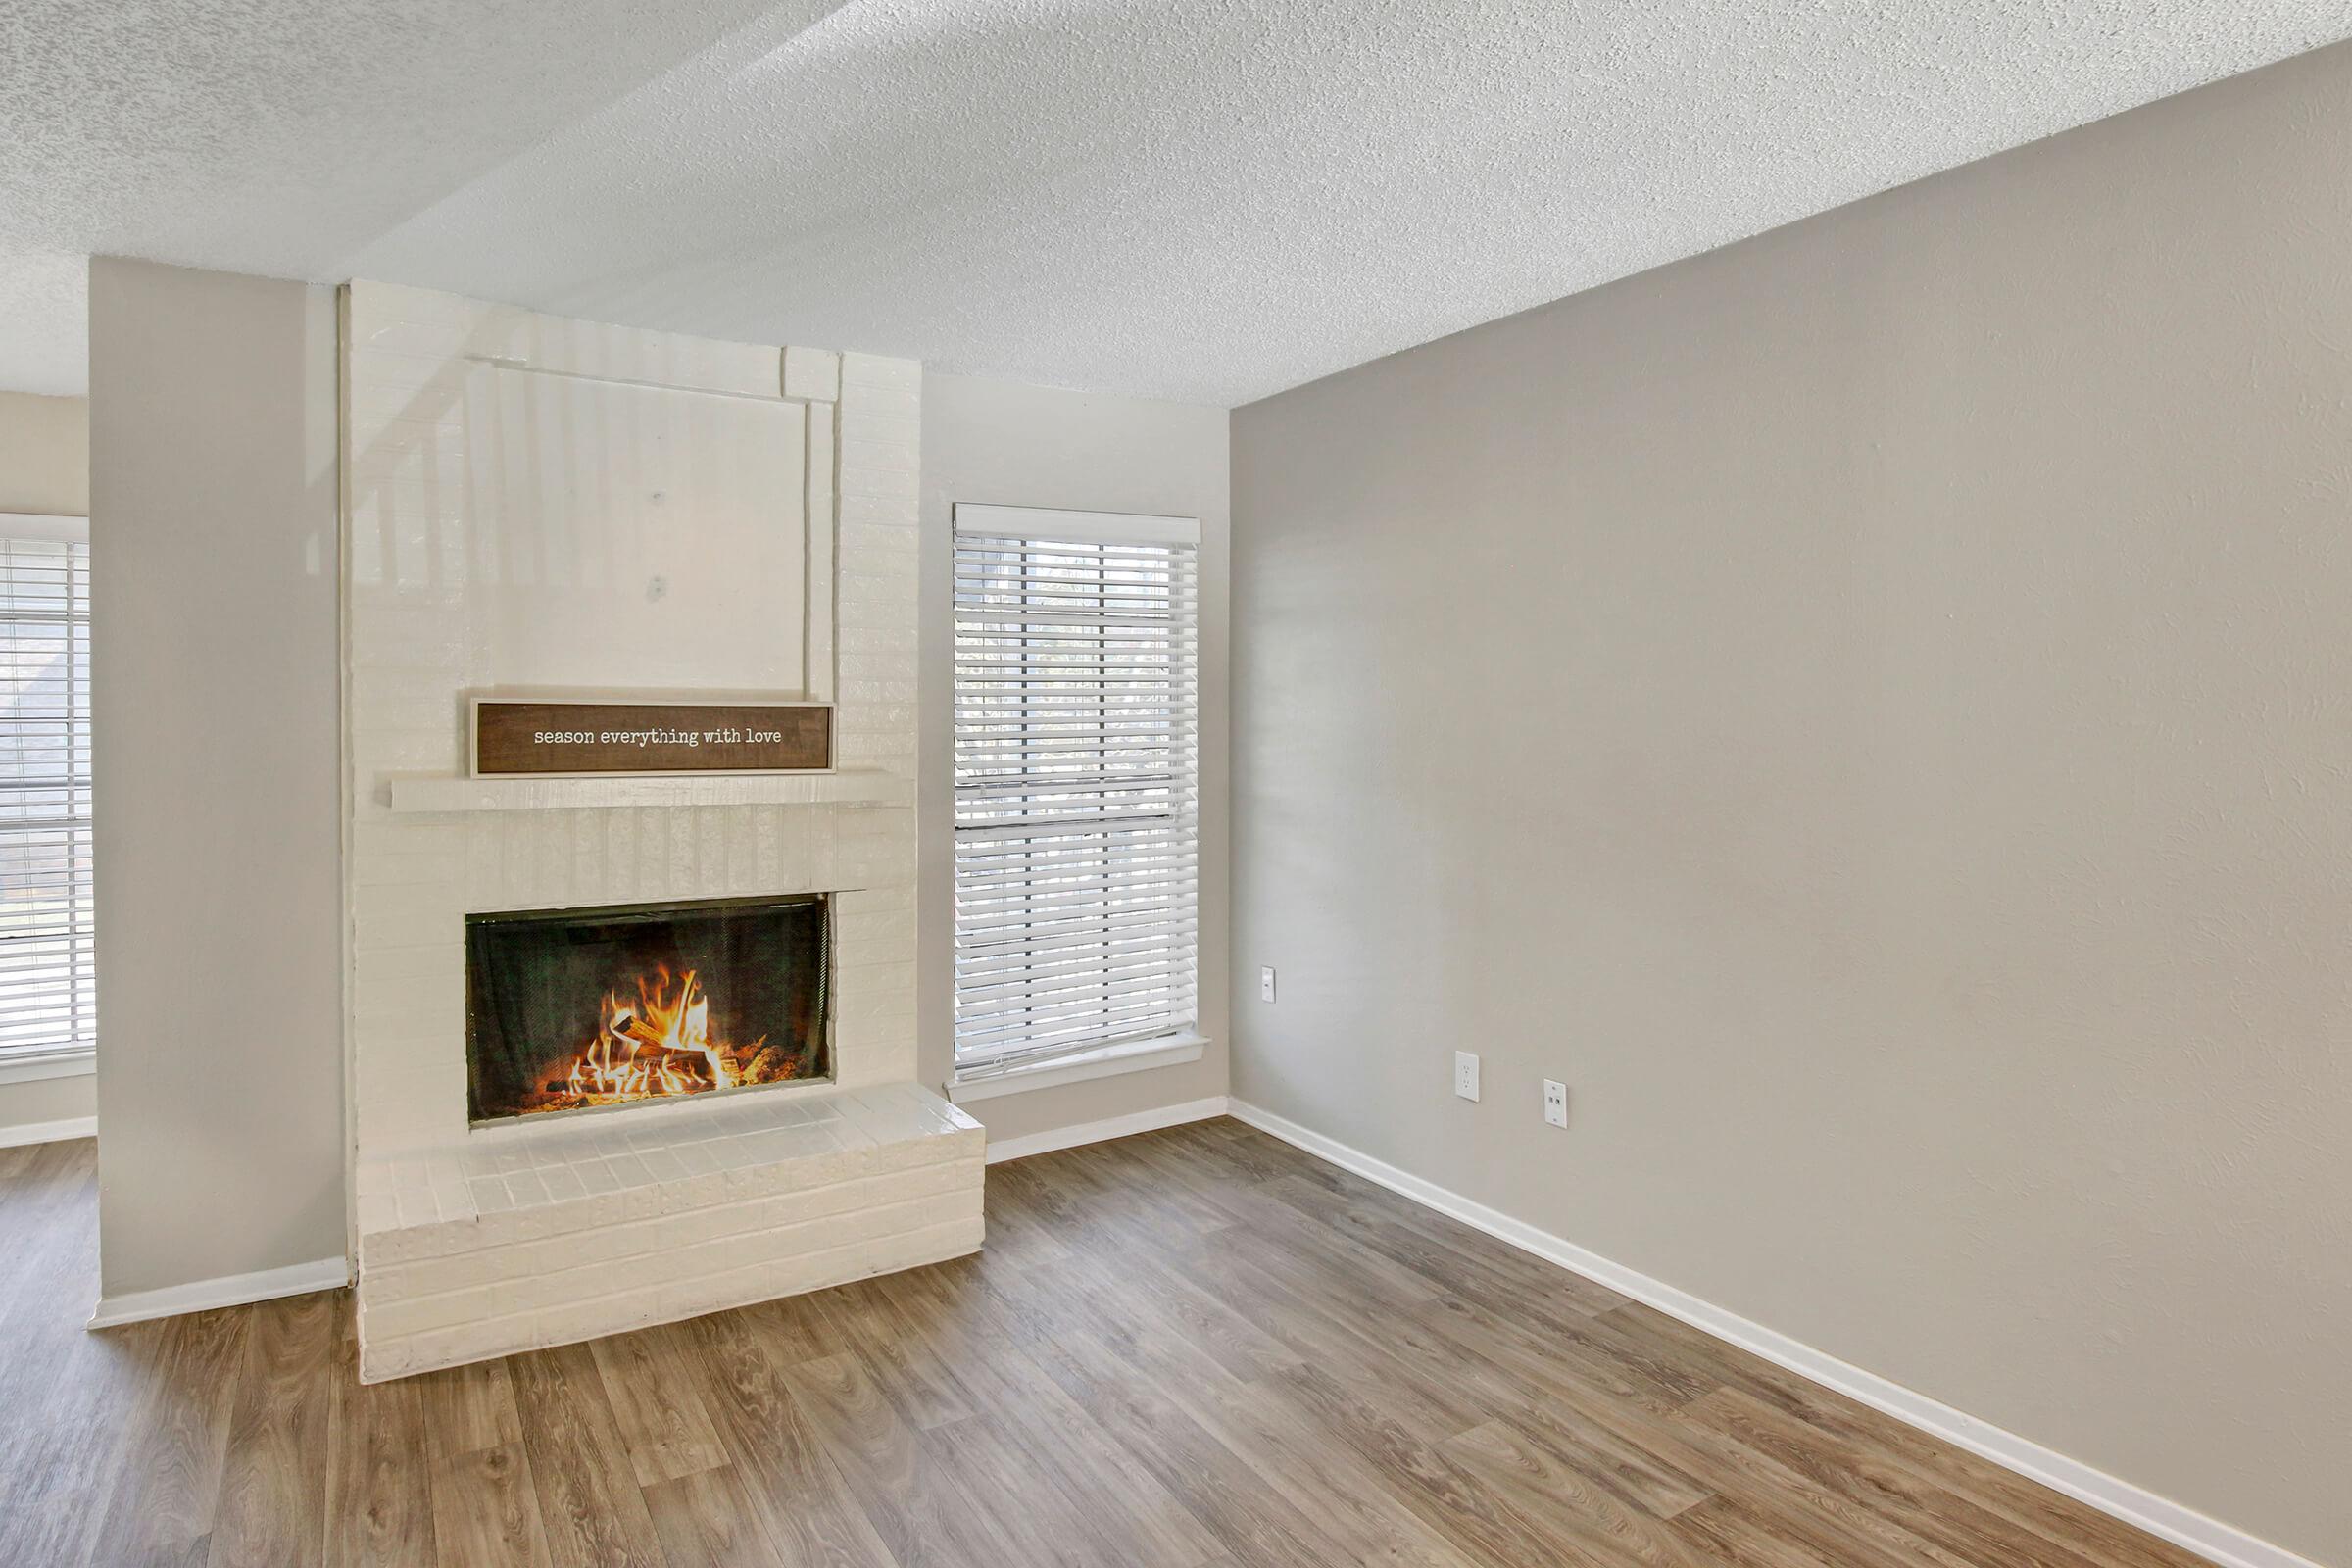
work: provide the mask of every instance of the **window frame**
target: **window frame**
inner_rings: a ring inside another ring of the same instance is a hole
[[[96,1039],[94,1031],[89,1041],[57,1046],[0,1047],[0,1085],[86,1075],[95,1072]],[[72,544],[89,545],[89,518],[72,514],[28,514],[0,511],[0,539]],[[88,565],[85,554],[83,570],[86,584]]]
[[[1179,804],[1168,819],[1177,824],[1190,885],[1186,908],[1190,931],[1173,945],[1186,974],[1186,1015],[1149,1034],[1028,1049],[1016,1045],[985,1056],[967,1055],[952,1031],[949,1094],[963,1101],[1198,1059],[1207,1045],[1200,1030],[1202,807],[1201,672],[1204,631],[1200,586],[1200,527],[1194,517],[956,503],[952,509],[952,564],[968,537],[1008,538],[1031,544],[1096,546],[1144,545],[1181,551],[1191,599],[1170,624],[1185,657],[1176,676],[1182,699],[1175,705],[1184,757],[1176,792]],[[979,841],[988,830],[964,821],[956,768],[965,734],[954,713],[967,687],[956,658],[967,620],[952,584],[950,594],[950,837],[959,843]],[[960,1016],[962,926],[957,908],[965,883],[958,858],[950,871],[951,927],[959,969],[950,977],[951,1018]]]

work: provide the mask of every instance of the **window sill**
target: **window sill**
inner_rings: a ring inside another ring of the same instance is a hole
[[[969,1078],[951,1077],[946,1089],[948,1100],[960,1103],[1100,1078],[1186,1063],[1200,1059],[1208,1041],[1194,1032],[1124,1043],[1073,1055]]]
[[[6,1084],[92,1074],[94,1070],[94,1051],[88,1047],[74,1050],[48,1052],[14,1057],[0,1056],[0,1084]]]

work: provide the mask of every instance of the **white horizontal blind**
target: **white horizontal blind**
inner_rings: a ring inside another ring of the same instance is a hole
[[[91,1048],[95,1037],[90,795],[89,615],[87,544],[79,541],[0,537],[0,1062]]]
[[[959,508],[955,553],[956,1057],[961,1076],[1189,1029],[1196,1017],[1197,949],[1199,609],[1195,545],[1151,540],[1151,526],[1170,519],[1101,519],[1094,538],[976,531]]]

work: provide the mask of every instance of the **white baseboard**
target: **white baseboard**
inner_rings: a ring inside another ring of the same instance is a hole
[[[1228,1100],[1220,1096],[1041,1132],[1001,1142],[990,1140],[985,1158],[991,1164],[1224,1115],[1228,1110]]]
[[[194,1282],[184,1285],[102,1298],[87,1327],[95,1329],[340,1288],[351,1282],[347,1260],[339,1255],[282,1267]]]
[[[80,1117],[0,1126],[0,1149],[93,1137],[98,1130],[95,1116]]]
[[[2228,1568],[2323,1568],[2320,1564],[1960,1411],[1419,1177],[1237,1098],[1227,1107],[1229,1114],[1272,1136],[1843,1395]]]

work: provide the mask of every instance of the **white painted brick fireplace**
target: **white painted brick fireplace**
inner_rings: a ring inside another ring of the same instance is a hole
[[[583,1338],[968,1252],[981,1245],[979,1126],[914,1083],[915,673],[919,368],[908,361],[718,343],[570,321],[408,289],[356,282],[345,294],[347,860],[350,1089],[363,1377],[372,1380]],[[807,893],[833,895],[832,1017],[835,1080],[468,1128],[465,916],[468,913]],[[820,775],[467,779],[465,702],[487,691],[795,694],[836,704],[834,767]],[[806,530],[807,554],[769,549],[773,529]]]

